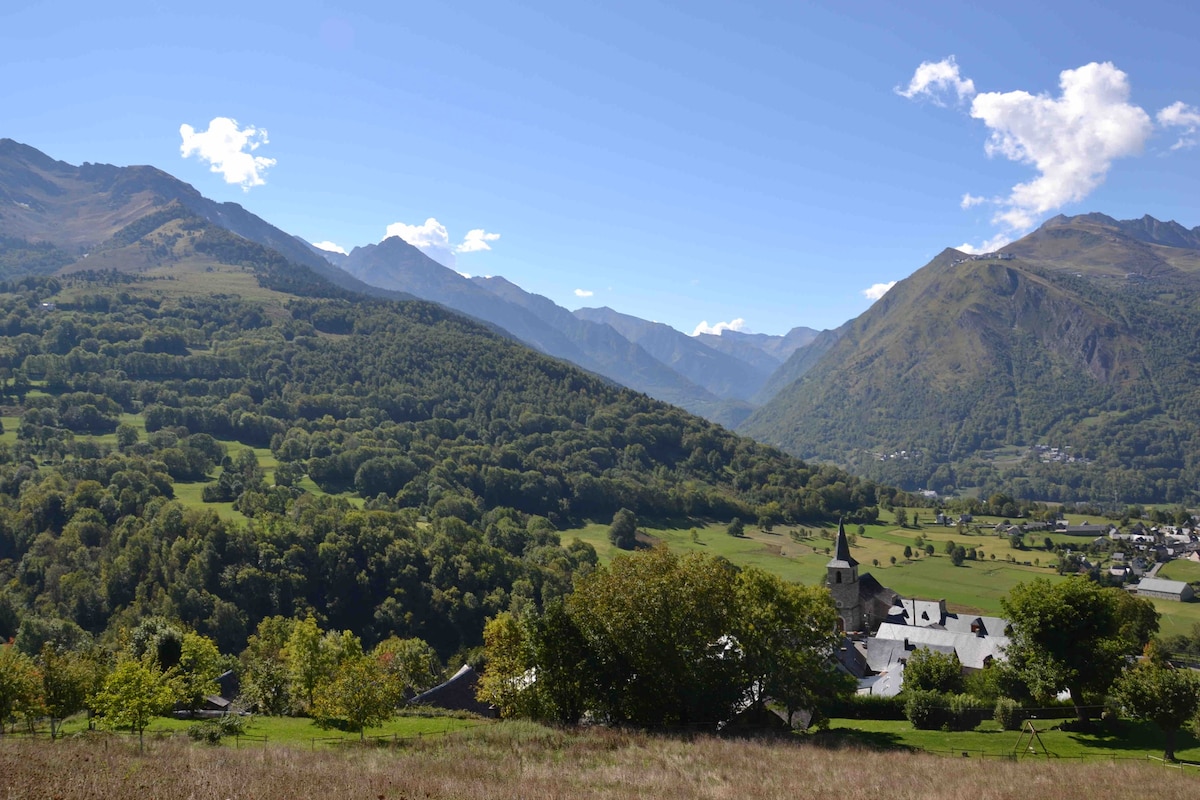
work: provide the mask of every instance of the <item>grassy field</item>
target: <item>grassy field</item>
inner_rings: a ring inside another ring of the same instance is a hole
[[[1028,756],[1028,736],[1022,737],[1020,732],[1006,731],[990,719],[973,731],[948,733],[941,731],[915,730],[908,721],[833,720],[828,731],[817,734],[841,745],[855,745],[877,749],[899,748],[959,756],[988,757]],[[1165,741],[1161,732],[1151,724],[1126,721],[1120,722],[1119,735],[1062,731],[1058,727],[1061,722],[1047,720],[1036,725],[1047,756],[1037,742],[1032,743],[1035,750],[1042,758],[1099,758],[1162,757]],[[1190,731],[1179,731],[1176,755],[1179,760],[1200,762],[1200,741]]]
[[[893,525],[869,525],[860,536],[855,525],[846,528],[856,536],[850,551],[865,572],[871,572],[882,584],[909,598],[945,599],[951,611],[1001,615],[1000,599],[1017,584],[1036,578],[1063,580],[1053,568],[1057,558],[1039,547],[1046,535],[1056,542],[1082,542],[1081,538],[1058,534],[1035,533],[1026,538],[1037,548],[1015,551],[1006,539],[990,532],[998,519],[987,518],[979,522],[981,532],[925,524],[903,528]],[[650,538],[680,552],[697,551],[724,557],[737,564],[755,566],[796,582],[811,584],[824,580],[836,526],[777,526],[771,533],[747,524],[744,537],[730,537],[724,524],[660,527],[638,525]],[[1161,615],[1159,632],[1164,635],[1190,633],[1194,624],[1200,623],[1200,602],[1182,603],[1155,599],[1154,604]],[[576,537],[593,545],[604,562],[621,552],[608,541],[608,524],[594,524],[561,532],[564,543]],[[981,553],[980,558],[956,568],[944,552],[948,540]],[[917,538],[934,546],[935,554],[906,560],[903,555],[905,545],[916,550]],[[1167,566],[1189,575],[1192,566],[1200,576],[1200,565],[1173,561]],[[933,518],[926,509],[909,509],[909,519],[918,514],[928,522]],[[797,541],[791,536],[804,530],[811,534]],[[1199,577],[1180,577],[1175,580],[1195,580]]]
[[[306,718],[255,716],[249,718],[245,732],[248,736],[247,741],[260,741],[264,739],[269,743],[311,747],[316,745],[358,740],[360,735],[332,729],[323,729]],[[427,736],[439,736],[472,729],[482,725],[494,724],[491,720],[446,714],[431,715],[403,715],[395,716],[382,725],[368,728],[364,731],[366,738],[405,740]],[[152,739],[186,732],[197,721],[162,717],[154,720],[144,733],[147,738]],[[67,735],[83,733],[87,728],[86,718],[81,715],[67,721],[62,728]]]
[[[893,525],[865,526],[863,535],[857,535],[857,525],[847,530],[856,532],[851,554],[883,584],[906,596],[946,600],[952,609],[980,613],[1000,613],[999,599],[1016,584],[1037,577],[1060,579],[1050,566],[1033,566],[1032,559],[1047,555],[1040,551],[1014,551],[1005,539],[985,534],[959,534],[955,529],[938,527],[900,528]],[[795,542],[791,534],[802,528],[781,526],[769,532],[747,525],[744,537],[730,537],[724,524],[690,528],[641,528],[652,537],[679,551],[699,551],[725,557],[737,564],[757,566],[790,580],[810,584],[824,580],[836,527],[807,528],[813,535]],[[607,540],[608,525],[595,524],[562,532],[564,542],[576,536],[594,545],[603,560],[609,560],[620,552]],[[945,542],[951,541],[983,551],[983,560],[969,561],[956,568],[944,553]],[[917,537],[934,546],[935,555],[906,560],[903,554],[905,545],[915,549]],[[1008,562],[1009,555],[1022,561]]]
[[[58,742],[0,740],[0,797],[38,800],[63,797],[114,800],[144,800],[148,797],[231,798],[322,798],[375,798],[381,800],[458,798],[552,800],[563,798],[657,799],[661,800],[822,797],[942,800],[976,796],[988,800],[1085,797],[1100,800],[1152,794],[1160,800],[1195,798],[1200,779],[1198,772],[1169,769],[1143,758],[1118,760],[1100,745],[1097,759],[1042,758],[967,760],[893,749],[899,731],[863,729],[857,741],[836,729],[816,737],[800,736],[779,740],[729,740],[712,737],[671,737],[605,730],[564,730],[513,721],[408,741],[397,747],[208,747],[177,739],[150,742],[143,756],[128,738],[86,737]],[[997,753],[1015,744],[1015,734],[976,734],[995,738]]]
[[[1188,582],[1200,582],[1200,563],[1194,562],[1184,559],[1176,559],[1164,564],[1158,572],[1158,577],[1172,580]]]

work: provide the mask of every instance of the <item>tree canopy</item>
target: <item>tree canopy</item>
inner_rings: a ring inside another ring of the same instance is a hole
[[[776,700],[790,711],[802,707],[817,710],[848,687],[833,668],[832,658],[836,642],[836,612],[828,593],[817,588],[796,586],[754,568],[738,569],[723,559],[697,554],[677,555],[661,547],[618,558],[579,580],[575,593],[539,617],[519,620],[507,615],[489,623],[483,696],[510,714],[526,714],[576,722],[584,713],[606,722],[650,728],[714,729],[731,718],[748,695],[755,703]]]
[[[1040,579],[1016,585],[1000,603],[1011,626],[1010,643],[1006,650],[1007,658],[1036,697],[1047,698],[1062,690],[1069,690],[1079,718],[1084,721],[1089,715],[1088,703],[1102,697],[1121,672],[1127,656],[1138,654],[1157,630],[1157,613],[1148,599],[1131,597],[1121,589],[1104,588],[1083,578],[1074,578],[1056,583]]]

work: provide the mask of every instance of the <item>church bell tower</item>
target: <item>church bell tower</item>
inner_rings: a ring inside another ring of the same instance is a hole
[[[844,632],[854,632],[863,630],[864,618],[859,589],[858,562],[852,557],[842,521],[839,521],[835,556],[827,565],[827,580]]]

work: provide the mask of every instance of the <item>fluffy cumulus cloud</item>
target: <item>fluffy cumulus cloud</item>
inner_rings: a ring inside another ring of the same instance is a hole
[[[216,117],[210,121],[208,130],[198,131],[188,124],[180,125],[180,133],[182,138],[181,153],[183,158],[196,157],[209,165],[212,172],[221,174],[227,183],[239,185],[247,192],[251,187],[265,185],[264,172],[277,163],[275,159],[253,154],[259,147],[269,143],[267,131],[249,126],[241,128],[235,120],[225,117]]]
[[[342,247],[331,241],[324,241],[320,242],[313,242],[312,246],[325,251],[347,255],[347,251]]]
[[[936,101],[952,92],[961,100],[970,97],[969,116],[983,122],[990,132],[984,148],[989,157],[1001,157],[1033,168],[1034,177],[1013,186],[1007,196],[991,199],[964,193],[959,205],[965,210],[986,202],[997,206],[993,221],[1000,231],[979,246],[962,245],[967,252],[988,252],[1029,231],[1048,213],[1082,200],[1103,183],[1115,160],[1141,155],[1155,127],[1148,112],[1131,102],[1129,76],[1109,62],[1093,63],[1060,72],[1058,96],[1047,93],[1033,94],[1024,90],[976,93],[972,80],[962,76],[952,56],[940,62],[920,64],[906,90],[896,90],[907,98],[929,97]],[[1159,125],[1183,127],[1184,132],[1175,149],[1188,146],[1188,139],[1200,123],[1200,112],[1179,102],[1158,112]]]
[[[973,80],[961,76],[955,57],[952,55],[938,62],[924,62],[918,66],[907,88],[895,87],[894,92],[909,99],[925,98],[938,105],[945,105],[945,98],[952,93],[957,102],[962,102],[976,93]]]
[[[964,243],[955,248],[967,254],[979,254],[990,253],[995,251],[1010,243],[1014,240],[1011,235],[1001,232],[977,245],[969,243]]]
[[[1111,63],[1094,63],[1060,73],[1061,94],[1057,97],[1020,91],[980,93],[973,98],[970,116],[983,121],[992,132],[985,146],[987,154],[1034,166],[1038,174],[1033,180],[1015,185],[1003,201],[994,221],[1012,232],[1022,232],[1034,226],[1041,215],[1085,198],[1103,182],[1114,160],[1140,154],[1154,127],[1147,112],[1129,102],[1130,86],[1126,74]]]
[[[491,250],[489,242],[495,241],[500,238],[500,234],[487,232],[483,229],[471,229],[466,235],[462,243],[457,245],[455,249],[457,253],[465,253]]]
[[[691,335],[696,336],[703,334],[721,335],[723,331],[730,330],[740,332],[745,330],[745,320],[742,318],[736,318],[729,322],[720,322],[710,326],[706,320],[698,324]]]
[[[1178,127],[1183,128],[1178,140],[1171,146],[1171,150],[1178,150],[1193,147],[1198,143],[1195,135],[1200,127],[1200,109],[1187,105],[1180,101],[1160,110],[1156,116],[1158,123],[1164,127]]]
[[[867,299],[875,301],[884,296],[892,287],[896,285],[897,281],[893,281],[885,283],[877,283],[863,290],[862,293]]]
[[[451,268],[455,267],[457,254],[491,250],[490,242],[500,239],[500,234],[490,233],[482,229],[471,229],[461,243],[452,244],[447,227],[431,216],[423,224],[414,225],[398,222],[386,226],[385,238],[398,237],[421,250],[436,261]]]
[[[575,296],[582,298],[592,297],[594,295],[594,291],[578,288],[574,290]]]

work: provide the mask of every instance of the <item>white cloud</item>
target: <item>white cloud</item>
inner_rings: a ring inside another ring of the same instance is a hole
[[[973,245],[969,243],[964,243],[955,248],[965,253],[973,255],[993,252],[1008,244],[1013,240],[1012,236],[1006,233],[999,233],[978,245]]]
[[[486,232],[482,229],[471,229],[465,236],[463,242],[455,248],[455,253],[463,253],[492,250],[488,243],[500,239],[500,234]]]
[[[1176,150],[1189,148],[1197,144],[1196,133],[1200,125],[1200,109],[1186,105],[1181,100],[1158,111],[1156,117],[1159,124],[1165,127],[1180,127],[1184,129],[1178,140],[1171,146],[1171,150]]]
[[[264,171],[278,163],[274,159],[253,155],[253,151],[269,142],[266,130],[252,127],[239,128],[235,120],[225,117],[217,117],[211,120],[207,131],[199,132],[186,123],[180,126],[182,158],[188,158],[194,155],[210,165],[210,171],[221,174],[227,183],[240,185],[245,192],[255,186],[265,185]]]
[[[387,225],[384,239],[397,236],[420,250],[443,265],[453,268],[456,264],[456,254],[492,250],[488,242],[499,240],[500,234],[486,232],[483,228],[469,230],[462,243],[452,245],[447,228],[435,218],[429,217],[423,224],[414,225],[398,222]]]
[[[968,192],[963,194],[960,203],[960,207],[965,210],[988,202],[987,198],[980,196],[976,196],[972,195]]]
[[[594,295],[594,291],[577,288],[574,291],[575,296],[582,298],[592,297]]]
[[[342,247],[331,241],[324,241],[320,242],[313,242],[312,246],[325,251],[347,255],[347,251]]]
[[[892,287],[896,285],[897,281],[893,281],[885,283],[877,283],[866,289],[862,290],[862,294],[868,299],[874,301],[879,299],[885,295]]]
[[[907,88],[895,87],[894,92],[909,99],[924,96],[937,105],[945,105],[943,97],[950,89],[955,93],[957,101],[961,102],[975,94],[974,82],[970,79],[961,77],[955,57],[952,55],[938,62],[923,62],[916,70]]]
[[[719,322],[711,327],[706,320],[698,324],[691,335],[696,336],[707,333],[707,334],[720,335],[725,330],[731,330],[737,332],[745,331],[745,320],[742,318],[737,318],[729,322]]]
[[[1146,111],[1129,103],[1130,88],[1127,75],[1111,63],[1093,63],[1060,73],[1061,94],[1058,98],[1021,91],[980,93],[972,100],[971,117],[982,120],[992,131],[985,148],[987,154],[1034,166],[1039,174],[1033,180],[1015,185],[1007,198],[999,201],[1002,208],[993,220],[1012,233],[1025,232],[1036,224],[1039,216],[1085,198],[1103,182],[1114,160],[1140,154],[1153,128]]]

